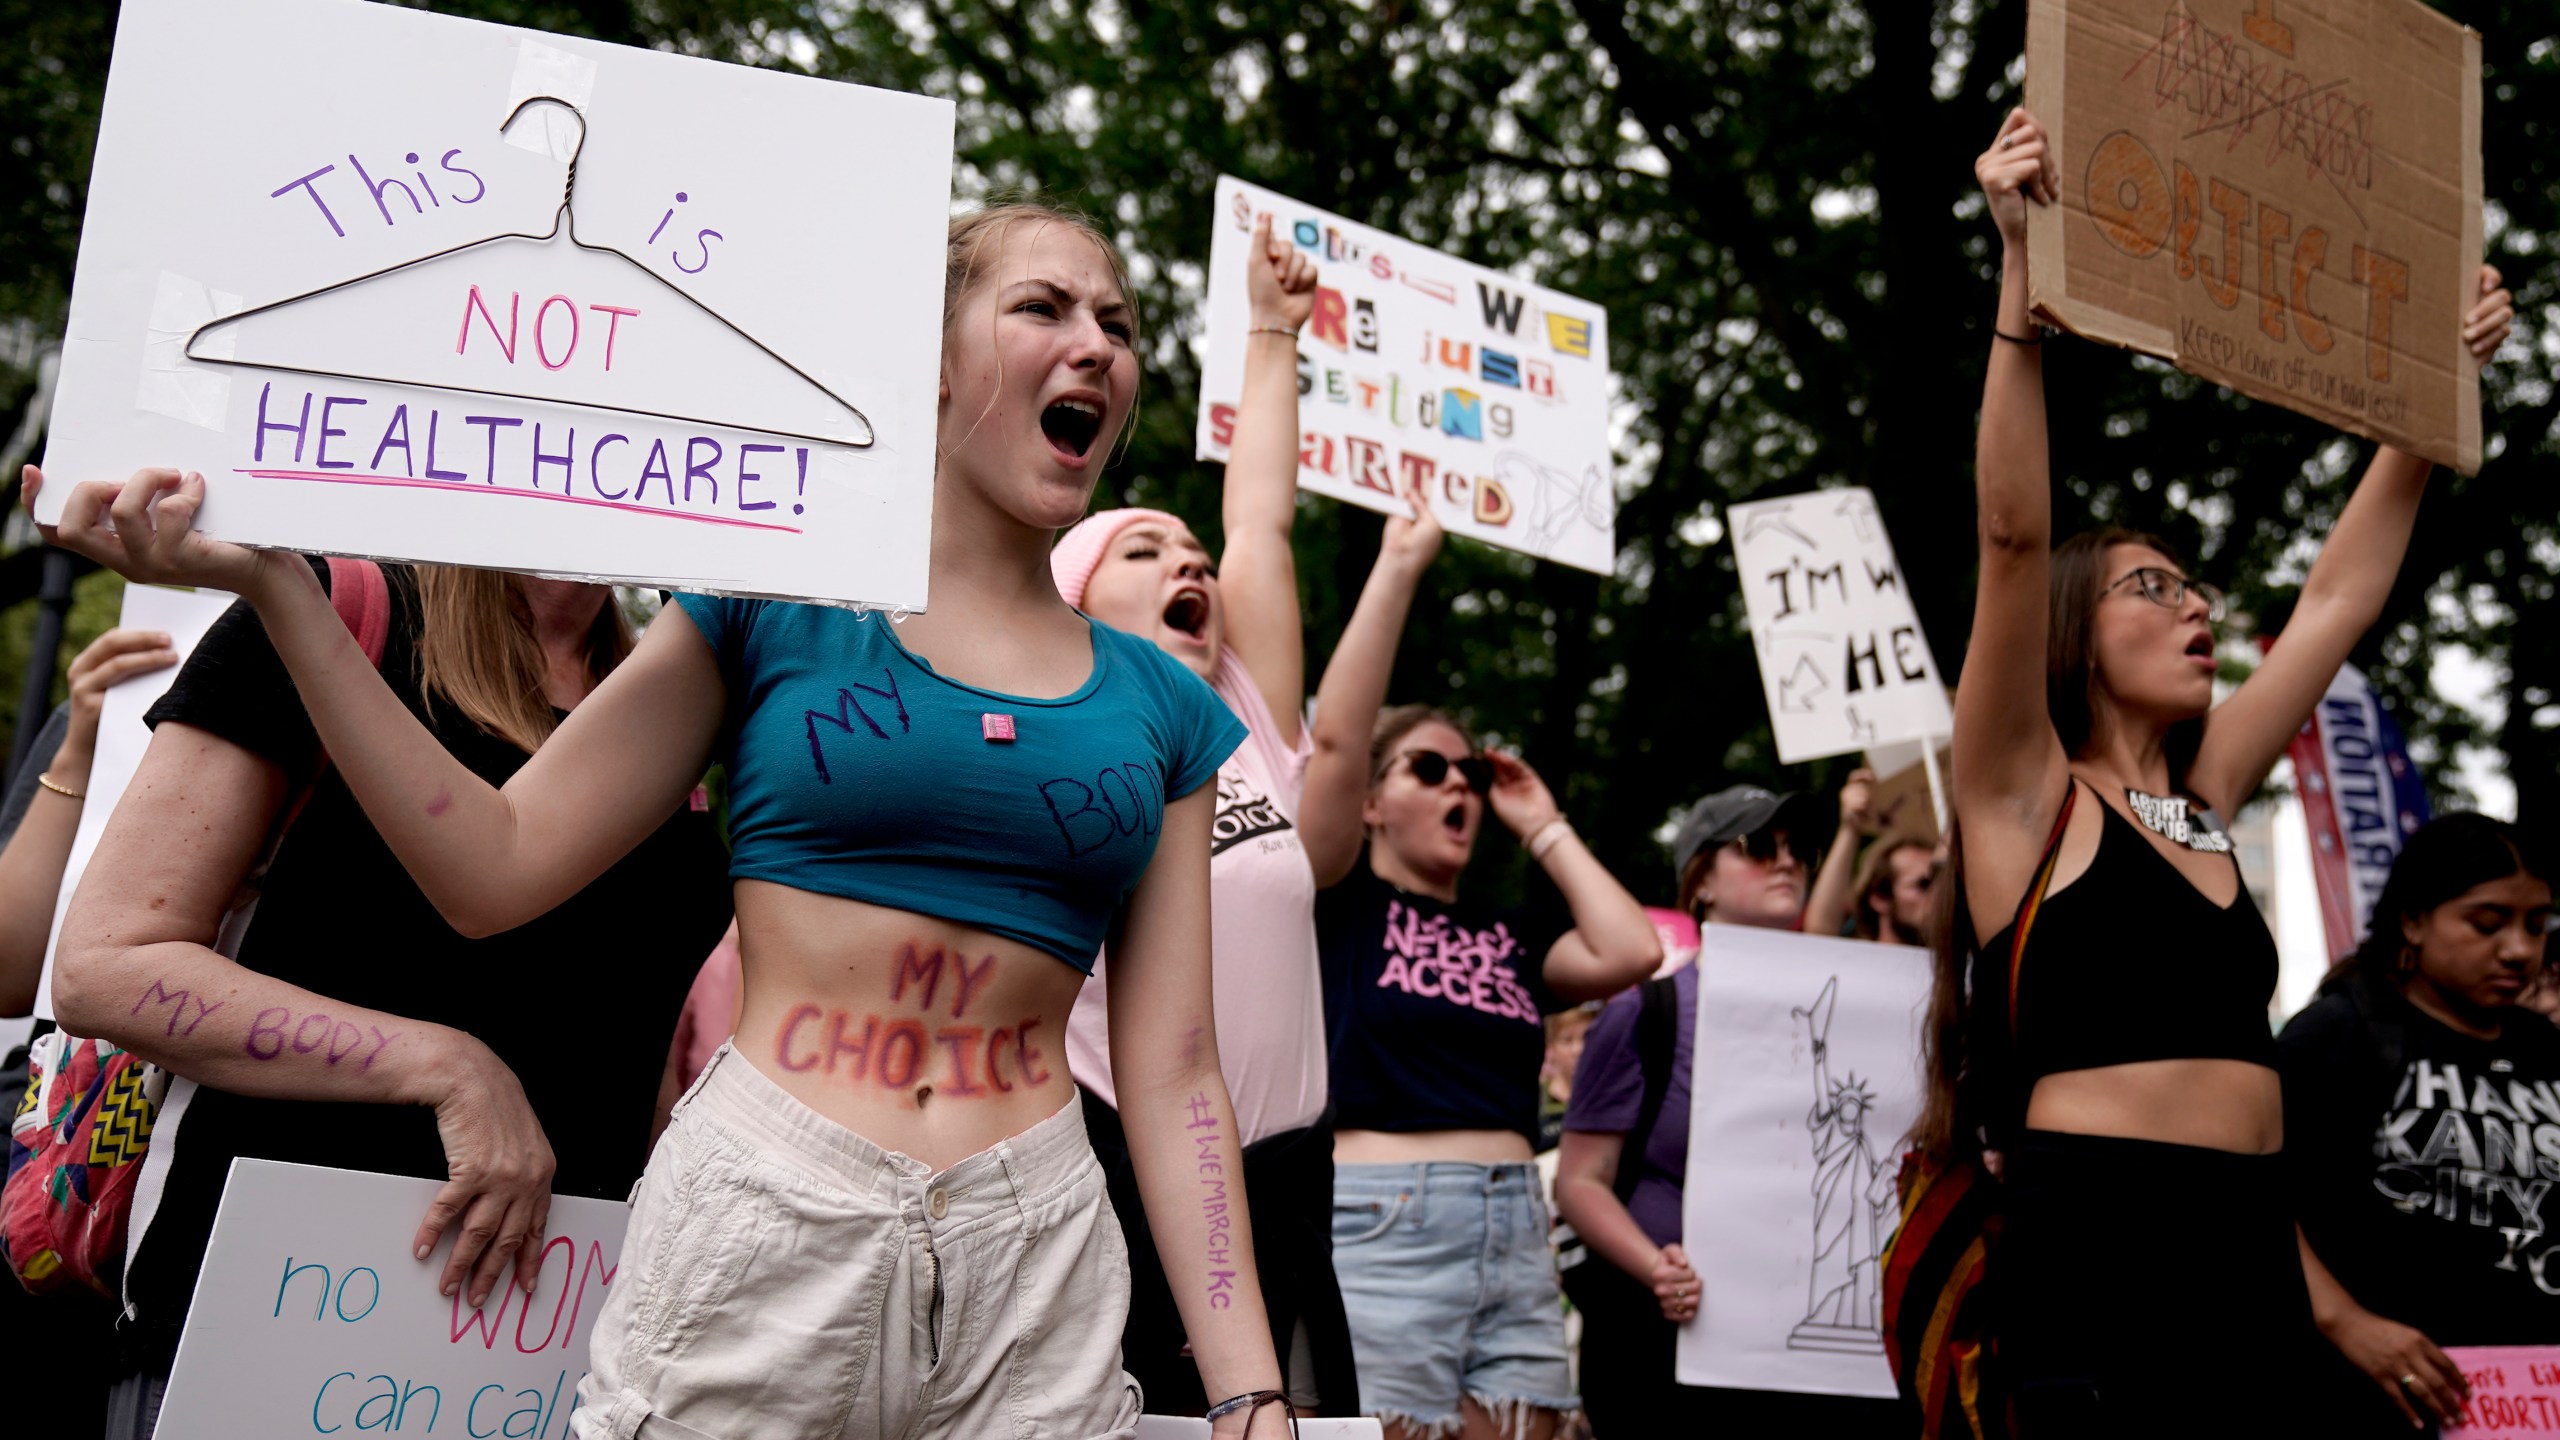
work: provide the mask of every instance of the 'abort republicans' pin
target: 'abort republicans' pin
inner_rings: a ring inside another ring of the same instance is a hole
[[[1011,743],[1017,738],[1013,716],[999,713],[984,713],[982,717],[982,733],[985,740],[998,743]]]

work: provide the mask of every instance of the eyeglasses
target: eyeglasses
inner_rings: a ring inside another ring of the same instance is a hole
[[[1428,789],[1443,784],[1453,765],[1464,778],[1467,785],[1479,795],[1489,794],[1494,772],[1491,763],[1481,756],[1470,756],[1454,760],[1440,752],[1426,749],[1405,752],[1401,757],[1415,781]]]
[[[2207,605],[2209,621],[2218,623],[2226,617],[2227,597],[2223,591],[2209,583],[2193,580],[2160,567],[2141,567],[2108,586],[2101,593],[2102,598],[2129,583],[2137,584],[2142,597],[2164,608],[2175,610],[2181,608],[2190,590],[2202,598]]]

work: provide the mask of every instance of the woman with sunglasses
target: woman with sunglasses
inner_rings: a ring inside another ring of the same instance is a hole
[[[1941,1156],[1989,1141],[2005,1155],[2004,1230],[1991,1275],[2000,1308],[1998,1341],[2028,1439],[2187,1433],[2207,1414],[2227,1433],[2291,1432],[2294,1378],[2312,1323],[2281,1173],[2282,1099],[2266,1012],[2278,972],[2275,944],[2244,890],[2220,818],[2253,794],[2357,641],[2375,622],[2400,564],[2431,467],[2383,446],[2309,571],[2282,641],[2228,701],[2213,705],[2221,601],[2153,537],[2110,528],[2051,546],[2051,488],[2038,335],[2029,311],[2024,235],[2028,203],[2052,203],[2061,180],[2041,127],[2014,111],[1975,167],[2006,250],[1978,440],[1981,561],[1971,643],[1959,687],[1954,738],[1953,924],[1942,928],[1929,1040],[1931,1092],[1918,1140]],[[2462,333],[2483,359],[2503,341],[2513,310],[2486,269]],[[2011,986],[2011,939],[2030,915],[2033,929]]]
[[[2517,827],[2476,813],[2441,816],[2409,836],[2375,904],[2369,934],[2280,1036],[2288,1173],[2314,1315],[2330,1349],[2319,1383],[2304,1389],[2303,1433],[2358,1440],[2459,1420],[2468,1385],[2442,1346],[2560,1344],[2559,1273],[2548,1192],[2560,1169],[2546,1146],[2560,1141],[2560,1031],[2519,1002],[2543,975],[2552,916],[2552,864]]]
[[[1575,1402],[1534,1151],[1545,1013],[1614,994],[1649,975],[1662,959],[1659,939],[1640,905],[1577,838],[1544,783],[1518,756],[1479,750],[1455,718],[1427,706],[1399,706],[1380,715],[1371,747],[1367,858],[1317,903],[1336,1119],[1334,1261],[1351,1325],[1363,1411],[1384,1421],[1390,1440],[1446,1435],[1547,1439]],[[1575,925],[1559,936],[1515,914],[1460,901],[1458,887],[1488,805],[1562,892]]]

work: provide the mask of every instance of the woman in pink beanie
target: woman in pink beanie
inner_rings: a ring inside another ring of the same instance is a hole
[[[1224,553],[1215,561],[1180,517],[1139,507],[1100,511],[1067,532],[1051,555],[1060,593],[1097,621],[1150,641],[1208,682],[1250,733],[1219,771],[1211,853],[1212,972],[1219,1055],[1237,1113],[1258,1263],[1275,1344],[1290,1376],[1291,1399],[1334,1415],[1359,1413],[1348,1327],[1330,1259],[1332,1186],[1326,1050],[1313,909],[1316,891],[1342,878],[1359,854],[1368,739],[1417,583],[1439,548],[1443,532],[1418,493],[1413,517],[1390,520],[1377,563],[1324,677],[1314,723],[1305,722],[1304,634],[1291,543],[1297,468],[1296,333],[1311,311],[1318,270],[1309,255],[1274,237],[1264,216],[1247,257],[1252,320],[1223,502]],[[1087,1122],[1128,1234],[1134,1285],[1122,1361],[1144,1386],[1153,1412],[1200,1411],[1209,1400],[1151,1239],[1118,1115],[1111,1073],[1107,953],[1072,1010],[1066,1041],[1070,1068],[1084,1092]]]

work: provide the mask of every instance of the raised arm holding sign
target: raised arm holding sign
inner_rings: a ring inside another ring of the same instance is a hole
[[[2284,1129],[2266,1013],[2277,976],[2275,945],[2240,880],[2219,818],[2253,794],[2352,646],[2377,620],[2432,466],[2383,446],[2313,564],[2281,643],[2227,702],[2213,705],[2221,592],[2190,574],[2158,538],[2110,528],[2053,544],[2040,338],[2031,325],[2026,262],[2030,211],[2053,204],[2067,174],[2035,116],[2014,110],[1975,165],[2004,253],[1977,447],[1981,577],[1953,733],[1955,929],[1940,941],[1921,1147],[1936,1157],[1973,1155],[1989,1125],[2005,1159],[2000,1346],[2027,1433],[2173,1433],[2203,1407],[2237,1433],[2283,1428],[2286,1386],[2311,1317],[2275,1157]],[[2173,1328],[2211,1357],[2252,1354],[2261,1371],[2250,1378],[2168,1372],[2144,1355],[2144,1338]],[[2502,342],[2511,311],[2494,272],[2482,270],[2463,327],[2482,356]],[[2227,1277],[2222,1305],[2196,1307],[2186,1278],[2202,1271]],[[2213,1192],[2211,1214],[2129,1200],[2129,1196]],[[2071,1262],[2103,1243],[2115,1258],[2100,1277]]]

